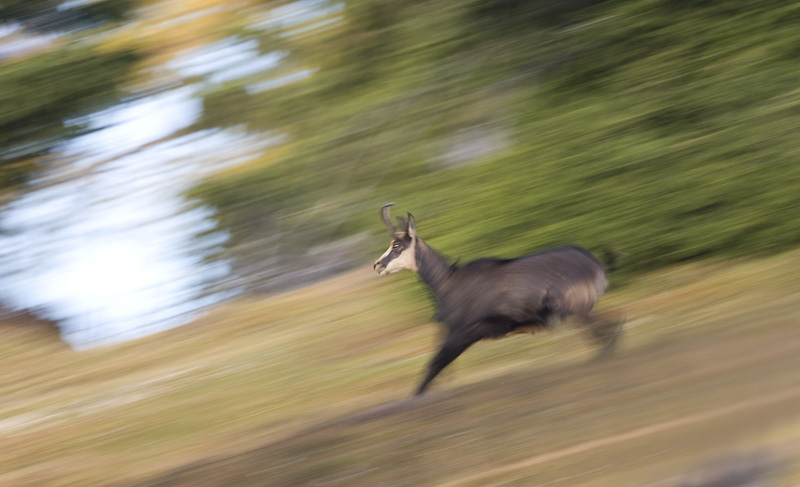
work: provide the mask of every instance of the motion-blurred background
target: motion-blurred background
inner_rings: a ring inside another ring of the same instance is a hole
[[[800,1],[569,0],[296,0],[3,0],[0,4],[0,318],[3,406],[0,410],[0,485],[123,485],[202,459],[248,450],[247,464],[215,468],[230,477],[163,480],[190,485],[423,485],[434,484],[495,485],[686,485],[730,474],[727,464],[752,465],[740,478],[778,476],[777,485],[800,485],[794,461],[800,422],[796,378],[800,253]],[[438,387],[461,391],[453,403],[339,423],[337,418],[405,396],[417,378],[437,336],[425,294],[411,276],[377,280],[368,267],[388,243],[377,210],[390,200],[416,215],[420,235],[452,260],[491,255],[508,257],[570,242],[620,255],[608,302],[629,309],[628,355],[615,365],[584,369],[585,352],[567,335],[516,338],[480,346]],[[713,411],[751,429],[726,427],[692,437],[652,441],[646,428],[658,423],[695,430]],[[628,447],[600,462],[591,441]],[[556,424],[563,433],[514,428],[511,417],[524,418],[529,429]],[[535,457],[553,449],[566,452],[545,469]],[[619,469],[568,461],[574,453]],[[646,454],[625,442],[646,441],[657,449]],[[773,407],[779,426],[757,422]],[[329,430],[298,431],[323,421],[335,421]],[[717,454],[722,474],[702,470]],[[716,450],[741,440],[743,453]],[[446,414],[437,429],[427,423],[433,414]],[[439,457],[448,450],[460,452],[458,462]],[[471,468],[476,476],[453,480]],[[698,464],[703,473],[685,480]]]

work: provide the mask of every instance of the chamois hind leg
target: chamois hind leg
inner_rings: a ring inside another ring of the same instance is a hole
[[[606,312],[602,313],[594,313],[580,318],[582,324],[586,327],[591,342],[600,347],[600,352],[597,354],[596,359],[601,359],[612,355],[616,347],[625,320],[622,313],[617,313]]]
[[[429,364],[427,373],[414,395],[420,395],[424,393],[433,379],[448,365],[477,340],[473,338],[457,333],[451,331],[444,340],[438,352],[434,357]]]

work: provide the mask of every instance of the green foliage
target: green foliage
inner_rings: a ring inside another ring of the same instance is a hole
[[[72,6],[68,8],[63,8],[64,0],[4,0],[0,5],[0,22],[18,22],[24,24],[26,28],[38,31],[49,31],[80,28],[123,19],[133,6],[133,0],[103,0],[86,2]]]
[[[376,212],[384,202],[397,201],[416,214],[421,234],[446,254],[468,258],[489,254],[512,255],[572,241],[596,250],[609,246],[625,253],[622,268],[633,273],[689,259],[771,252],[799,244],[800,229],[795,220],[800,203],[800,92],[797,88],[797,61],[800,51],[799,2],[686,2],[673,0],[571,1],[550,9],[551,2],[498,0],[491,2],[386,2],[351,0],[345,10],[346,26],[319,40],[317,58],[307,44],[290,61],[316,60],[320,69],[311,79],[274,91],[237,97],[238,124],[288,131],[293,141],[285,159],[244,174],[207,182],[195,192],[218,208],[221,221],[233,233],[227,255],[241,259],[262,234],[279,225],[291,229],[294,255],[315,244],[360,231],[383,232]],[[507,134],[511,143],[467,163],[447,164],[445,155],[464,133],[479,141],[490,133]],[[206,124],[218,118],[229,125],[234,111],[209,102]],[[305,226],[281,225],[304,214]],[[305,238],[300,228],[314,228],[314,238]]]
[[[53,47],[32,55],[28,54],[0,61],[0,106],[5,107],[0,113],[0,191],[20,187],[38,168],[38,158],[50,152],[64,142],[85,132],[86,126],[80,122],[80,118],[119,101],[121,94],[118,87],[138,59],[132,52],[102,52],[93,45],[79,42],[82,30],[91,29],[94,34],[102,24],[122,20],[133,6],[133,0],[111,0],[88,2],[64,8],[61,0],[9,0],[0,3],[0,22],[16,23],[24,27],[27,36],[36,35],[51,31],[60,33],[61,39],[53,43]]]
[[[69,138],[85,132],[86,126],[78,122],[79,118],[119,100],[118,86],[138,58],[130,52],[101,53],[92,48],[67,46],[41,55],[4,62],[0,71],[0,106],[6,107],[0,114],[0,188],[13,187],[23,182],[36,167],[34,158],[47,153]]]

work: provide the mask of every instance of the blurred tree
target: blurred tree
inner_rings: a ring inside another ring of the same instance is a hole
[[[15,22],[24,25],[26,29],[39,32],[47,32],[83,29],[104,23],[124,20],[134,5],[134,0],[108,0],[73,2],[66,2],[62,0],[4,0],[0,6],[0,21],[7,23]]]
[[[796,65],[800,42],[800,2],[691,2],[671,0],[467,1],[344,0],[323,19],[300,26],[278,22],[253,33],[290,55],[273,77],[311,68],[312,77],[258,91],[252,78],[208,89],[202,126],[233,125],[288,134],[285,142],[257,163],[206,182],[192,193],[217,208],[221,225],[232,233],[224,254],[240,263],[238,273],[259,269],[255,287],[270,272],[258,264],[272,258],[283,265],[314,266],[315,247],[370,229],[381,232],[374,213],[385,201],[398,200],[427,216],[428,234],[446,252],[449,245],[468,257],[488,252],[509,255],[572,241],[591,247],[615,246],[627,252],[626,268],[634,272],[697,257],[774,251],[800,242],[794,215],[800,204],[800,167],[798,163]],[[450,153],[460,153],[469,164],[444,162]],[[318,2],[315,8],[323,9],[335,2]]]
[[[31,172],[36,169],[36,158],[48,153],[65,141],[86,132],[86,126],[79,121],[81,117],[119,101],[120,93],[117,88],[136,60],[136,56],[129,52],[102,54],[93,49],[77,49],[67,46],[53,51],[19,60],[6,61],[0,74],[0,105],[9,108],[0,112],[0,187],[9,188],[23,183]]]
[[[47,32],[56,34],[45,47],[32,52],[23,50],[0,60],[0,125],[0,190],[13,188],[25,182],[32,172],[36,170],[38,158],[50,152],[64,142],[86,132],[86,124],[81,122],[82,117],[119,101],[122,95],[119,87],[139,58],[132,51],[123,49],[113,51],[99,49],[96,43],[81,40],[80,29],[97,30],[104,24],[121,20],[132,6],[131,0],[108,0],[100,2],[83,2],[69,8],[61,2],[49,0],[10,0],[0,5],[0,22],[21,25],[32,37]]]

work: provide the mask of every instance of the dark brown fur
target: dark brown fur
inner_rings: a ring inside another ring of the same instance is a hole
[[[405,231],[399,232],[387,223],[393,237],[391,250],[374,264],[377,270],[384,269],[407,249],[414,249],[417,273],[430,290],[435,301],[437,311],[434,319],[445,325],[447,334],[436,355],[429,364],[427,373],[415,394],[422,394],[437,374],[476,341],[489,338],[499,338],[516,332],[548,327],[570,316],[576,317],[581,324],[589,325],[593,339],[603,342],[605,354],[609,352],[616,340],[619,325],[615,324],[609,334],[608,325],[600,327],[589,317],[596,300],[606,291],[607,279],[605,266],[587,250],[577,246],[568,246],[511,259],[483,258],[461,266],[452,265],[416,235],[413,216],[409,214],[407,221],[402,221]],[[384,221],[388,217],[384,208]]]

